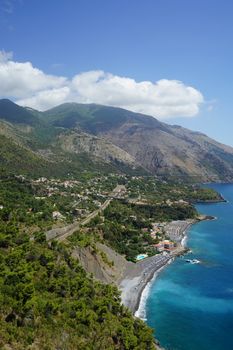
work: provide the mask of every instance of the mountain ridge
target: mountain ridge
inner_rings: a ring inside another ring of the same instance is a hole
[[[199,181],[233,181],[233,148],[222,144],[212,139],[200,132],[194,131],[175,125],[171,125],[161,122],[153,117],[125,110],[125,109],[94,104],[86,104],[66,103],[43,112],[18,106],[9,100],[0,100],[0,118],[17,128],[17,133],[21,132],[19,125],[27,126],[28,130],[21,134],[20,140],[24,139],[27,147],[34,147],[34,151],[38,152],[41,147],[57,155],[60,151],[69,154],[83,154],[92,160],[101,159],[104,163],[113,164],[117,168],[122,163],[124,167],[133,168],[138,167],[151,174],[164,177],[195,178]]]

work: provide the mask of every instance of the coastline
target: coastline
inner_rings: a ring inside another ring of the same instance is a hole
[[[185,254],[189,250],[186,246],[187,238],[187,233],[191,226],[201,221],[208,220],[215,220],[216,218],[211,216],[201,215],[196,219],[191,219],[180,221],[173,221],[166,226],[166,234],[177,243],[176,249],[169,254],[165,255],[159,254],[147,258],[127,267],[122,278],[118,284],[121,294],[122,303],[131,310],[134,315],[145,320],[145,317],[138,316],[140,311],[142,315],[142,304],[146,299],[150,289],[151,281],[157,278],[160,272],[178,256]]]
[[[122,303],[131,310],[134,315],[140,304],[142,293],[146,286],[150,282],[154,275],[160,268],[164,267],[170,258],[163,256],[157,256],[159,255],[147,258],[135,264],[135,266],[131,266],[127,269],[123,278],[119,283],[119,287],[121,294]]]
[[[221,205],[205,206],[196,207],[202,212],[209,213],[210,215],[201,216],[197,222],[199,225],[193,227],[188,233],[188,243],[187,240],[187,235],[183,237],[181,244],[190,248],[190,252],[193,256],[185,256],[183,260],[178,260],[156,280],[157,276],[151,283],[149,295],[147,303],[143,300],[144,296],[142,293],[141,307],[147,306],[142,314],[140,308],[134,315],[140,318],[145,318],[146,323],[156,330],[155,337],[161,341],[162,345],[166,348],[174,347],[188,349],[193,343],[195,348],[201,346],[208,348],[211,344],[215,349],[215,344],[221,347],[222,342],[218,343],[220,330],[215,326],[221,312],[222,316],[221,325],[227,320],[222,334],[225,334],[226,341],[224,347],[233,340],[226,336],[228,323],[228,311],[226,306],[226,310],[222,311],[220,304],[218,310],[212,313],[212,311],[215,299],[208,299],[209,303],[204,298],[208,295],[210,286],[213,288],[212,282],[214,279],[221,280],[222,271],[218,271],[218,267],[221,263],[225,268],[225,258],[227,250],[221,255],[221,244],[227,244],[224,242],[232,242],[231,231],[232,223],[229,219],[231,214],[225,206],[226,200],[219,204]],[[224,293],[227,288],[225,286],[225,274],[222,282],[215,287],[219,294],[222,293],[221,298],[227,306],[230,301]],[[202,324],[199,324],[199,311],[208,313],[211,307],[211,316],[206,317]],[[202,333],[199,342],[195,342],[195,333],[192,332],[193,326],[196,329],[202,328]],[[211,273],[206,273],[204,283],[202,280],[203,273],[202,272],[206,270],[206,266],[211,267]],[[183,264],[183,261],[200,264],[195,266]],[[222,233],[221,242],[216,233]],[[173,324],[175,333],[171,334],[168,330],[173,329]],[[230,188],[229,197],[232,198],[232,188]],[[229,277],[228,283],[229,291],[231,281]],[[215,245],[217,249],[210,249]],[[227,246],[232,248],[232,243]],[[183,334],[184,329],[188,332]],[[228,276],[231,275],[229,271]],[[211,343],[213,337],[214,341]]]
[[[142,291],[140,298],[138,307],[134,314],[137,317],[145,321],[146,321],[145,308],[146,301],[150,290],[151,286],[157,278],[162,270],[174,260],[172,259],[171,258],[168,262],[156,271],[154,273],[152,277],[148,282],[145,287]]]
[[[159,254],[145,259],[126,269],[124,276],[119,283],[119,287],[121,294],[122,303],[131,310],[134,316],[146,321],[145,307],[149,292],[152,284],[159,275],[162,270],[174,260],[177,256],[185,254],[188,250],[186,247],[187,232],[192,225],[204,219],[197,220],[191,220],[180,221],[178,227],[176,226],[173,230],[177,240],[177,249],[167,256],[162,256]],[[161,347],[159,342],[155,337],[155,348],[158,350],[166,350]]]
[[[136,268],[131,267],[132,269],[130,272],[127,268],[123,277],[118,284],[121,294],[122,304],[130,309],[134,316],[144,321],[147,321],[146,314],[146,303],[152,285],[160,274],[160,272],[178,256],[187,253],[189,250],[187,246],[188,232],[193,225],[199,222],[204,221],[217,220],[217,216],[199,214],[195,219],[190,219],[174,221],[165,226],[170,226],[170,232],[164,231],[170,239],[177,243],[177,249],[171,252],[168,257],[159,263],[153,260],[154,257],[147,258],[142,261],[136,263],[137,266],[141,265],[147,261],[143,270],[143,266],[141,266],[141,273],[135,273]],[[221,195],[221,199],[210,201],[196,201],[195,204],[212,204],[222,202],[229,202]],[[161,347],[160,342],[155,337],[155,345],[158,350],[166,350]],[[149,266],[149,273],[146,272]],[[174,224],[179,224],[175,228]]]
[[[118,285],[121,292],[122,303],[131,310],[134,315],[140,307],[141,300],[143,296],[143,292],[149,283],[153,278],[158,276],[159,272],[175,259],[175,257],[181,255],[185,254],[187,250],[185,243],[187,236],[186,234],[191,225],[199,221],[200,220],[185,220],[183,221],[175,221],[167,225],[167,233],[170,237],[171,233],[177,245],[176,249],[170,253],[165,255],[161,254],[157,254],[151,257],[147,258],[127,267],[123,277]]]

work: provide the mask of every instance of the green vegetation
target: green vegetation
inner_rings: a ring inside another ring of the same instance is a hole
[[[113,248],[118,252],[125,255],[128,260],[135,261],[136,256],[141,253],[148,253],[152,255],[156,253],[150,246],[158,242],[152,238],[149,232],[152,222],[161,222],[175,220],[183,220],[187,218],[195,218],[197,213],[194,207],[190,205],[178,205],[170,206],[165,204],[161,205],[135,205],[120,201],[114,201],[104,210],[104,221],[94,221],[88,226],[93,228],[93,234],[99,235],[101,237]]]
[[[1,312],[0,327],[0,345],[4,350],[4,345],[9,344],[15,349],[28,349],[32,347],[36,349],[55,349],[59,347],[70,349],[152,349],[153,338],[151,332],[141,321],[134,319],[126,309],[120,305],[119,293],[115,287],[96,282],[88,276],[77,262],[70,258],[71,253],[61,245],[52,244],[50,248],[45,244],[26,242],[6,248],[1,248],[0,256],[1,262],[0,287]]]
[[[119,293],[114,285],[103,285],[85,272],[77,260],[71,257],[75,247],[86,248],[93,254],[99,254],[104,265],[111,267],[113,263],[105,253],[97,249],[97,242],[106,243],[129,260],[134,261],[137,254],[146,252],[150,255],[156,254],[152,245],[158,241],[159,237],[152,238],[150,231],[154,222],[166,222],[196,217],[197,213],[192,203],[199,201],[208,201],[219,200],[220,196],[214,190],[172,182],[161,181],[152,176],[142,176],[146,171],[139,167],[137,169],[113,158],[111,164],[95,159],[88,153],[77,154],[63,150],[59,137],[78,127],[95,135],[119,125],[132,117],[141,122],[140,116],[124,110],[104,106],[67,104],[43,113],[20,107],[7,100],[0,100],[0,115],[2,130],[0,137],[0,342],[0,348],[6,350],[53,350],[57,349],[102,350],[106,349],[145,350],[154,349],[152,331],[141,321],[133,317],[129,311],[121,305]],[[55,241],[45,242],[45,232],[53,227],[64,226],[76,220],[80,221],[99,208],[111,196],[116,197],[106,209],[91,220],[89,224],[76,231],[64,244]],[[120,193],[111,193],[118,184],[125,185]],[[152,121],[147,118],[148,126]],[[134,133],[134,127],[129,131]]]
[[[136,198],[140,195],[141,200],[145,199],[147,202],[154,203],[160,203],[164,202],[168,200],[172,202],[181,200],[189,202],[194,203],[198,201],[217,201],[222,199],[220,195],[215,190],[207,188],[203,188],[197,185],[188,184],[175,182],[161,181],[152,176],[150,177],[132,177],[126,181],[126,185],[128,193],[131,198]]]
[[[36,178],[41,176],[52,177],[61,179],[85,177],[85,172],[91,174],[91,178],[95,174],[123,173],[134,174],[141,173],[141,168],[133,170],[128,166],[120,162],[114,161],[110,164],[106,163],[100,159],[94,159],[85,153],[76,154],[71,152],[66,152],[60,149],[58,144],[52,147],[51,148],[49,135],[55,137],[56,132],[48,132],[52,130],[47,130],[47,132],[40,135],[34,140],[33,139],[25,140],[24,144],[19,144],[13,140],[3,135],[0,135],[0,150],[1,172],[27,176]],[[38,129],[35,133],[42,131],[42,129]],[[49,151],[45,150],[48,146]]]
[[[28,181],[20,177],[15,177],[8,176],[0,178],[0,205],[3,207],[0,211],[0,218],[3,222],[3,228],[8,222],[18,228],[24,229],[26,231],[30,230],[33,226],[39,229],[50,225],[52,221],[53,204],[48,200],[36,199],[36,195],[40,195],[40,188],[36,188]]]
[[[1,172],[16,174],[30,174],[30,176],[37,176],[43,173],[49,173],[49,168],[51,164],[47,161],[41,158],[36,154],[32,152],[28,149],[14,142],[10,139],[0,134],[0,154]]]
[[[9,205],[0,209],[0,349],[36,349],[40,350],[59,349],[117,349],[154,349],[152,331],[141,321],[133,317],[130,312],[120,304],[119,293],[115,286],[104,285],[96,281],[84,271],[77,261],[71,258],[72,251],[69,247],[54,241],[48,244],[42,231],[29,235],[31,222],[24,213],[28,205],[35,206],[37,202],[33,195],[37,189],[21,179],[15,179],[5,178],[0,183],[0,196],[2,203],[6,203],[7,198]],[[79,234],[74,237],[76,245],[84,246],[90,242],[85,242],[84,236]],[[101,257],[106,260],[105,256]]]
[[[46,121],[55,126],[69,129],[74,128],[78,126],[82,127],[85,131],[91,132],[95,134],[100,130],[107,130],[115,126],[119,125],[123,122],[127,120],[127,117],[133,113],[119,108],[115,108],[111,107],[101,106],[93,104],[88,105],[82,104],[72,104],[67,103],[54,108],[43,113],[41,120]],[[111,118],[108,117],[111,113]]]
[[[39,119],[35,116],[28,110],[22,107],[17,105],[11,101],[7,99],[1,99],[0,102],[0,118],[5,120],[9,122],[23,124],[31,125],[35,125],[39,124]]]

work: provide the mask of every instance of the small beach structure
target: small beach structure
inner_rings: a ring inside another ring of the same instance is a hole
[[[168,240],[166,240],[159,242],[160,243],[154,245],[154,246],[158,252],[169,251],[173,250],[175,247],[173,242]]]
[[[160,242],[154,245],[155,249],[159,252],[163,252],[164,250],[164,246],[163,242]]]
[[[165,251],[166,250],[169,250],[174,248],[174,243],[168,240],[164,240],[163,242]]]
[[[147,255],[149,254],[140,254],[136,256],[136,261],[139,261],[144,259],[149,256]]]

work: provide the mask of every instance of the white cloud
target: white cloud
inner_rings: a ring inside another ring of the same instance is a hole
[[[199,111],[200,106],[204,101],[202,94],[196,89],[186,85],[180,81],[163,79],[154,83],[149,81],[136,82],[135,80],[130,78],[117,76],[103,71],[91,71],[82,73],[75,75],[72,79],[46,74],[42,71],[32,66],[31,62],[20,63],[13,60],[11,54],[2,51],[0,54],[0,96],[14,99],[19,105],[26,105],[40,110],[44,110],[65,102],[95,103],[125,108],[135,112],[145,113],[163,119],[177,116],[182,117],[188,117],[195,116]]]
[[[13,57],[13,52],[7,52],[3,50],[1,51],[0,52],[0,64],[1,64],[8,61],[9,59],[10,61]]]
[[[66,84],[67,79],[63,77],[58,77],[50,75],[47,75],[40,70],[36,68],[34,68],[30,62],[19,63],[12,60],[12,53],[6,53],[5,51],[1,51],[0,54],[0,97],[8,97],[16,99],[19,98],[23,98],[27,96],[31,96],[40,92],[47,89],[52,89],[57,88]]]

